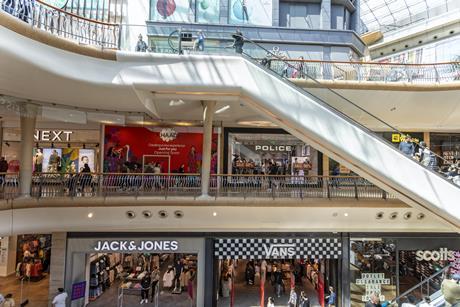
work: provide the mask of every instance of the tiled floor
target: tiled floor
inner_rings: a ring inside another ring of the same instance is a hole
[[[24,282],[22,290],[23,303],[26,299],[30,300],[27,306],[36,307],[47,307],[48,305],[49,282],[49,278],[48,277],[36,282]],[[17,279],[15,275],[12,275],[8,277],[0,277],[0,293],[4,295],[9,293],[13,294],[13,297],[17,306],[19,306],[21,302],[21,282]]]

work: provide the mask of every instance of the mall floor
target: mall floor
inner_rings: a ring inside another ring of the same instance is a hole
[[[27,298],[29,302],[26,306],[37,307],[48,307],[49,280],[48,276],[37,282],[24,282],[23,287],[23,293],[22,295],[23,299],[23,303]],[[21,292],[21,283],[14,274],[7,277],[0,277],[0,293],[4,295],[10,293],[12,294],[16,304],[16,306],[20,306]]]
[[[234,307],[256,307],[260,306],[260,280],[256,278],[255,284],[250,286],[246,285],[244,270],[246,263],[240,262],[236,270],[236,274],[234,294]],[[321,306],[318,300],[317,293],[309,279],[305,277],[302,281],[302,285],[298,284],[296,286],[296,291],[299,297],[301,291],[305,291],[310,300],[310,307],[317,307]],[[286,293],[282,293],[281,298],[276,298],[274,288],[269,281],[265,283],[265,305],[269,296],[275,298],[275,307],[287,307],[289,298],[289,286],[286,284]],[[230,297],[225,298],[220,298],[217,307],[225,307],[230,306]]]

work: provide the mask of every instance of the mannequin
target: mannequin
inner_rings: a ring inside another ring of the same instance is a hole
[[[42,168],[43,160],[44,159],[43,154],[41,150],[42,149],[38,149],[37,148],[36,153],[34,158],[35,172],[42,172]]]

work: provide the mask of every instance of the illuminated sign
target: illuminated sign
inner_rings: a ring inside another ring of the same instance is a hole
[[[165,128],[160,131],[160,137],[163,141],[168,142],[172,141],[176,139],[178,134],[176,130],[173,128]]]
[[[416,260],[419,261],[453,261],[455,258],[455,252],[446,248],[440,248],[439,251],[421,250],[416,251]]]
[[[97,241],[94,251],[100,252],[101,251],[120,252],[127,251],[133,252],[138,251],[174,251],[178,250],[179,245],[177,241],[173,240],[142,240],[139,242],[132,240],[117,240],[109,241],[105,240]]]
[[[255,145],[255,150],[258,151],[278,152],[291,152],[292,150],[292,146],[290,145]]]
[[[35,141],[40,141],[61,142],[66,142],[70,141],[70,136],[74,133],[73,131],[59,130],[36,130],[34,134],[34,137]]]

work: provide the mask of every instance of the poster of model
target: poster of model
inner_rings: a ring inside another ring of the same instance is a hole
[[[197,22],[204,23],[219,23],[220,19],[220,11],[219,0],[196,0],[197,16]]]
[[[44,148],[43,151],[43,167],[42,165],[43,172],[54,173],[59,171],[61,163],[62,151],[62,149],[58,148]]]
[[[95,172],[95,154],[93,149],[79,149],[79,153],[78,160],[79,161],[78,166],[79,172],[80,172],[85,168],[85,164],[87,164],[91,172]]]
[[[195,0],[151,0],[151,19],[155,21],[182,22],[194,22],[195,16]]]
[[[61,168],[63,171],[67,173],[76,173],[78,169],[79,154],[77,148],[64,148],[62,149]]]
[[[309,157],[291,157],[292,160],[291,175],[296,176],[307,176],[312,168],[312,162],[311,162]]]
[[[229,17],[229,22],[232,24],[242,24],[257,25],[272,26],[272,0],[230,0]]]

